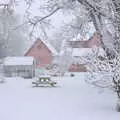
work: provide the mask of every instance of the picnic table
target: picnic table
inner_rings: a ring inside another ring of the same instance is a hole
[[[36,80],[31,83],[35,85],[35,87],[44,86],[50,86],[54,87],[57,83],[55,81],[51,80],[51,77],[47,75],[43,75],[39,77],[38,77],[33,80]]]

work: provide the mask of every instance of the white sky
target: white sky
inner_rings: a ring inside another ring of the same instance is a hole
[[[60,28],[63,23],[67,23],[71,21],[71,19],[72,21],[71,16],[68,15],[68,16],[63,15],[59,10],[58,12],[51,16],[52,17],[50,17],[52,26],[51,30],[50,28],[48,32],[46,31],[49,37],[52,37],[53,33],[57,31],[59,31]],[[40,5],[39,2],[39,0],[37,5],[37,1],[36,3],[32,5],[32,9],[30,10],[31,14],[35,16],[39,16],[41,14],[39,10]],[[19,4],[19,5],[16,9],[18,13],[22,16],[25,14],[26,7],[24,2],[21,1]],[[44,16],[46,15],[41,15]]]

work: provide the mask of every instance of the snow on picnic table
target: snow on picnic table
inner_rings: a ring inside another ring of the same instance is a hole
[[[21,78],[17,78],[7,79],[5,84],[0,84],[0,120],[120,120],[120,113],[116,112],[114,108],[115,108],[115,105],[116,101],[115,96],[112,92],[107,90],[101,93],[101,90],[98,89],[94,87],[90,86],[83,81],[83,75],[79,76],[71,77],[63,77],[59,83],[58,87],[37,87],[33,88],[31,82],[31,80],[25,80]]]

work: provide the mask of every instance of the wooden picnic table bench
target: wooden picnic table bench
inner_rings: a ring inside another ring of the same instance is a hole
[[[35,85],[35,87],[42,86],[50,86],[54,87],[57,83],[54,81],[52,81],[50,76],[41,76],[37,78],[35,78],[35,81],[31,83]]]

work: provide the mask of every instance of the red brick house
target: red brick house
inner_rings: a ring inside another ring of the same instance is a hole
[[[53,48],[51,44],[45,41],[38,39],[37,39],[31,47],[25,54],[25,56],[33,56],[35,58],[36,62],[36,66],[37,68],[41,67],[45,67],[47,65],[52,64],[53,57],[56,55],[57,55],[57,51]]]
[[[71,72],[87,72],[87,70],[84,64],[78,64],[80,63],[76,64],[72,64],[69,69],[68,71]]]
[[[78,41],[69,41],[69,43],[68,43],[70,48],[72,49],[72,55],[74,59],[74,61],[72,65],[70,66],[69,71],[70,72],[86,72],[87,70],[85,66],[85,63],[81,63],[79,59],[80,57],[87,56],[87,55],[92,53],[92,47],[97,46],[95,47],[100,47],[100,38],[98,34],[97,33],[93,33],[95,34],[88,40],[84,41],[76,40]],[[100,52],[104,52],[102,51],[100,50]]]

